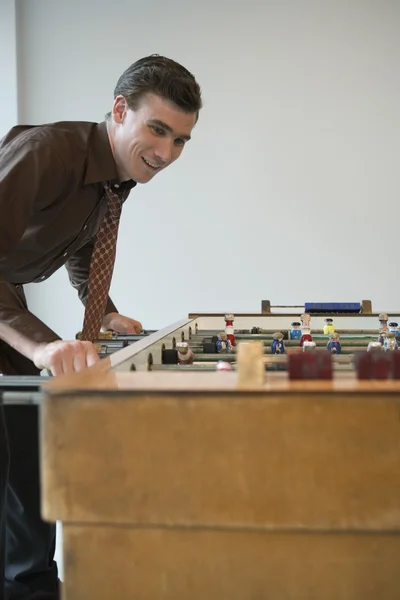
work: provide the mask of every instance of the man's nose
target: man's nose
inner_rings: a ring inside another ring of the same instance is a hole
[[[164,139],[158,144],[155,153],[159,160],[167,164],[171,162],[173,149],[173,141],[168,139]]]

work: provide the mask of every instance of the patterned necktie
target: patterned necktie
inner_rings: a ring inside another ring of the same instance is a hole
[[[104,182],[105,194],[108,204],[108,210],[101,223],[96,239],[91,259],[89,275],[88,290],[83,327],[80,340],[94,341],[98,336],[104,318],[106,305],[111,282],[115,259],[118,229],[123,200],[130,192],[115,193],[111,188],[108,182]]]

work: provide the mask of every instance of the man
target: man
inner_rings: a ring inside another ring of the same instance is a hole
[[[138,183],[146,183],[178,158],[191,135],[202,105],[200,88],[194,77],[183,67],[170,59],[155,55],[138,60],[122,74],[115,89],[112,110],[102,123],[64,122],[40,126],[22,126],[13,128],[0,143],[0,373],[30,375],[47,368],[53,375],[82,370],[99,360],[93,342],[100,327],[122,333],[134,333],[143,329],[139,322],[119,314],[108,295],[109,281],[103,277],[104,271],[111,277],[120,210],[131,189]],[[7,541],[3,559],[4,539],[0,542],[0,572],[5,569],[5,597],[0,573],[0,600],[57,599],[58,577],[54,561],[55,527],[41,521],[37,423],[36,408],[28,406],[4,406],[6,430],[0,405],[0,531],[6,529]],[[63,340],[28,310],[22,284],[43,281],[65,264],[71,281],[86,308],[82,340]],[[8,469],[7,516],[5,521],[5,489]]]

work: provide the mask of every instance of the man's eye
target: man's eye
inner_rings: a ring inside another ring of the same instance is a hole
[[[164,134],[164,130],[162,128],[155,126],[152,127],[152,128],[154,132],[158,135],[162,135]]]

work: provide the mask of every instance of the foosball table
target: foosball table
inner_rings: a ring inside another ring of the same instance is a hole
[[[67,600],[131,600],[204,600],[278,600],[389,600],[400,597],[400,388],[397,346],[386,342],[397,338],[398,314],[373,313],[369,302],[328,310],[326,305],[305,305],[293,311],[264,302],[260,314],[193,314],[170,326],[112,348],[106,344],[118,341],[117,335],[99,341],[105,359],[81,373],[43,381],[36,392],[7,388],[3,401],[29,401],[39,403],[41,421],[42,506],[44,519],[63,522],[64,579],[63,597]],[[340,337],[340,348],[328,347],[335,331]]]

